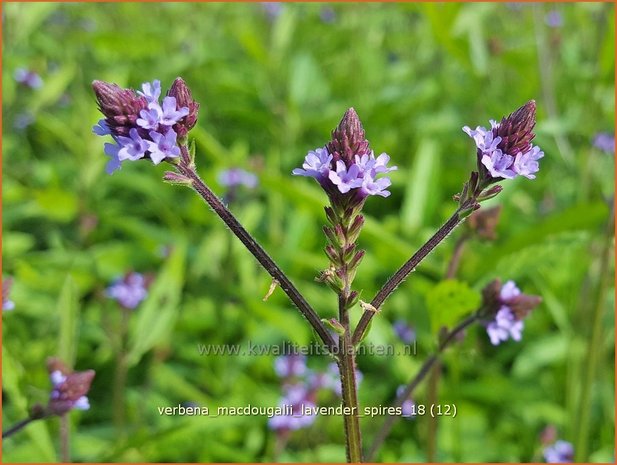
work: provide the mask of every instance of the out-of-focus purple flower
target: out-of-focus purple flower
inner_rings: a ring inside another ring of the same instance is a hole
[[[269,20],[274,21],[282,13],[283,7],[282,2],[261,2],[261,5]]]
[[[574,458],[574,449],[572,444],[566,441],[558,440],[552,445],[544,449],[544,457],[547,463],[569,463],[573,462]]]
[[[50,414],[57,415],[63,415],[72,409],[87,410],[90,408],[89,400],[86,396],[89,390],[95,374],[94,370],[89,370],[82,372],[74,372],[68,369],[59,359],[51,358],[47,363],[52,389],[48,403],[47,409]]]
[[[180,154],[180,149],[177,145],[177,135],[171,128],[167,130],[166,134],[162,134],[152,130],[149,134],[152,140],[149,145],[150,156],[154,164],[159,164],[163,159],[178,157]]]
[[[15,306],[14,302],[10,298],[10,292],[13,282],[12,278],[7,278],[2,280],[2,308],[3,312],[6,311],[10,311],[14,310]]]
[[[552,10],[547,13],[545,17],[545,21],[548,26],[553,28],[557,28],[561,27],[563,23],[563,19],[562,15],[559,11],[555,10]]]
[[[467,126],[463,127],[463,131],[473,138],[477,148],[478,168],[482,179],[488,184],[504,179],[511,179],[519,175],[534,179],[534,173],[539,172],[539,165],[537,161],[545,155],[538,147],[531,144],[531,140],[535,137],[534,133],[536,108],[535,101],[532,100],[499,122],[490,119],[491,128],[487,129],[479,126],[474,130]]]
[[[19,68],[15,70],[14,77],[16,82],[32,89],[37,89],[43,86],[43,82],[42,77],[33,71],[23,68]]]
[[[290,414],[276,415],[269,419],[268,423],[270,428],[277,431],[292,430],[296,430],[310,426],[315,421],[316,417],[315,413],[304,414],[302,409],[315,409],[315,404],[312,392],[308,390],[302,385],[287,385],[286,392],[278,407],[286,407],[291,406]]]
[[[217,178],[219,184],[225,187],[232,188],[243,185],[248,188],[252,189],[256,187],[258,183],[258,180],[256,175],[240,168],[231,168],[220,172]]]
[[[614,134],[602,132],[595,135],[593,142],[593,146],[605,152],[610,153],[615,153],[615,138]]]
[[[26,128],[34,123],[35,119],[31,113],[27,112],[23,112],[15,115],[14,125],[15,129],[22,130],[26,129]]]
[[[339,369],[337,363],[330,363],[328,367],[327,371],[325,372],[321,381],[321,387],[332,390],[336,394],[340,397],[342,394],[342,389]],[[359,386],[363,378],[363,374],[356,367],[355,373],[357,386]]]
[[[121,166],[121,162],[128,160],[133,161],[143,158],[149,158],[155,165],[166,159],[177,158],[180,154],[178,138],[186,136],[187,132],[195,125],[199,104],[193,101],[190,92],[181,78],[177,78],[168,93],[163,99],[162,106],[159,101],[161,93],[161,81],[146,82],[142,86],[142,91],[135,91],[131,89],[123,89],[116,85],[94,80],[93,86],[100,109],[105,118],[93,127],[93,132],[100,136],[111,135],[116,144],[105,144],[105,153],[112,158],[105,170],[110,174]]]
[[[278,376],[282,378],[299,377],[307,373],[306,356],[299,354],[293,354],[291,355],[286,355],[280,356],[275,359],[275,370]]]
[[[407,398],[402,405],[402,416],[412,420],[415,416],[415,402],[411,398]],[[396,393],[397,397],[403,394],[406,387],[405,385],[400,385],[397,389]]]
[[[497,345],[511,338],[516,341],[520,341],[522,337],[522,331],[524,327],[523,321],[517,320],[516,319],[513,313],[508,307],[505,306],[500,309],[495,318],[495,320],[487,325],[487,333],[493,345]]]
[[[336,14],[334,10],[331,6],[328,5],[321,7],[319,15],[322,22],[330,24],[335,22],[336,20]]]
[[[483,307],[487,309],[491,319],[486,324],[487,333],[493,345],[497,345],[511,338],[516,341],[522,340],[522,331],[524,327],[523,320],[541,301],[540,297],[536,296],[523,294],[513,281],[508,281],[502,286],[499,280],[495,280],[485,287],[483,291]]]
[[[147,280],[142,274],[134,272],[129,272],[124,277],[113,282],[111,286],[107,289],[106,294],[108,297],[114,299],[123,307],[130,310],[134,309],[148,296],[147,285]]]
[[[393,325],[393,329],[398,338],[405,344],[410,344],[415,341],[416,335],[415,329],[402,320],[397,320]]]

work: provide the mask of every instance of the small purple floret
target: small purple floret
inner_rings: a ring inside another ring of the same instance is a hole
[[[514,168],[515,172],[530,179],[536,179],[535,173],[539,171],[539,165],[538,160],[544,156],[544,154],[538,146],[533,146],[532,149],[524,154],[520,153],[517,155],[514,164]]]
[[[138,133],[137,129],[132,128],[129,133],[130,137],[118,136],[117,138],[118,142],[122,147],[118,152],[118,158],[120,161],[127,160],[137,160],[144,157],[145,153],[148,149],[148,142],[141,138]]]
[[[363,180],[360,176],[361,173],[359,165],[353,164],[348,169],[343,161],[339,160],[336,164],[336,171],[332,170],[329,173],[329,178],[332,183],[337,186],[339,191],[344,194],[348,192],[353,188],[359,187],[363,185]]]
[[[327,178],[330,171],[330,166],[332,157],[325,148],[318,148],[313,151],[309,151],[302,166],[304,169],[297,168],[292,171],[292,174],[302,176],[312,177],[319,181]]]
[[[92,130],[94,134],[101,136],[111,135],[111,132],[109,127],[105,121],[105,119],[101,119],[95,126],[93,126]]]
[[[574,461],[574,449],[572,444],[566,441],[558,440],[552,445],[544,449],[544,457],[547,463],[570,463]]]
[[[160,119],[160,124],[167,126],[172,126],[178,122],[181,118],[189,114],[189,110],[187,107],[183,107],[176,111],[176,101],[175,97],[168,97],[163,98],[162,113]]]
[[[116,170],[121,168],[121,162],[118,156],[118,154],[122,146],[118,145],[115,143],[104,143],[104,153],[111,158],[106,165],[105,169],[108,174],[112,174]]]
[[[150,156],[154,164],[158,164],[166,158],[172,158],[180,156],[180,148],[178,147],[176,142],[177,136],[173,129],[169,129],[165,135],[152,131],[149,134],[153,142],[149,142],[148,150],[150,151]]]
[[[147,82],[142,84],[142,88],[143,92],[137,91],[138,94],[146,98],[147,102],[150,103],[156,102],[158,105],[158,100],[161,94],[161,85],[160,80],[155,80],[151,83]]]

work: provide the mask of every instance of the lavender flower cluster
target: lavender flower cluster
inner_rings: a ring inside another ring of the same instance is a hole
[[[521,299],[525,299],[520,290],[513,281],[510,280],[503,285],[499,293],[499,302],[501,306],[495,316],[495,319],[487,324],[486,329],[492,345],[499,345],[501,342],[506,341],[510,338],[516,341],[520,341],[522,337],[522,333],[524,326],[521,315],[516,313],[517,304]]]
[[[329,390],[341,397],[342,391],[338,367],[335,363],[331,363],[325,372],[317,373],[307,367],[305,355],[293,354],[275,358],[275,373],[284,380],[283,389],[284,394],[278,405],[281,406],[292,405],[292,415],[276,415],[269,419],[269,428],[280,432],[301,429],[312,425],[316,419],[316,414],[305,414],[316,406],[315,402],[318,391],[322,389]],[[356,379],[359,384],[362,379],[362,373],[356,370]]]
[[[47,363],[48,367],[48,371],[52,387],[46,411],[50,414],[55,415],[63,415],[73,409],[82,410],[88,410],[90,406],[87,396],[95,374],[94,370],[88,370],[81,372],[74,372],[67,367],[63,362],[56,358],[50,358]]]
[[[67,382],[68,377],[59,370],[55,370],[50,374],[50,378],[53,388],[50,395],[50,400],[57,401],[65,397],[63,392]],[[75,400],[67,399],[69,409],[88,410],[90,406],[88,398],[84,395],[79,397]]]
[[[159,80],[142,84],[142,91],[135,92],[131,89],[123,89],[116,85],[94,80],[93,85],[100,109],[104,116],[93,128],[94,133],[101,136],[111,135],[115,143],[105,143],[104,151],[110,158],[105,170],[110,174],[120,168],[122,161],[134,161],[144,158],[150,158],[155,165],[164,160],[178,157],[181,151],[178,145],[178,139],[185,136],[195,124],[199,105],[193,101],[190,92],[181,78],[177,78],[161,102],[161,84]]]
[[[346,194],[353,189],[357,189],[361,197],[366,197],[370,195],[379,195],[387,198],[391,193],[386,190],[391,184],[389,177],[376,178],[377,174],[387,173],[397,169],[397,166],[387,167],[390,158],[385,152],[375,158],[373,150],[369,154],[355,155],[353,161],[347,163],[340,159],[334,162],[333,155],[329,153],[327,148],[318,148],[309,152],[305,158],[302,168],[296,168],[291,173],[295,175],[313,177],[327,190],[327,185],[333,186],[342,194]]]
[[[148,295],[147,287],[148,283],[146,278],[142,274],[134,272],[129,272],[123,277],[115,280],[106,290],[106,296],[117,301],[124,309],[132,310],[136,308]]]
[[[476,144],[480,161],[493,178],[501,178],[512,179],[519,175],[527,177],[529,179],[535,179],[535,173],[539,171],[539,165],[538,160],[545,155],[538,146],[534,146],[528,143],[522,147],[515,145],[512,148],[507,146],[505,138],[498,135],[501,129],[502,123],[498,123],[494,120],[490,120],[491,130],[478,126],[474,131],[467,126],[463,127],[463,131],[473,138]]]

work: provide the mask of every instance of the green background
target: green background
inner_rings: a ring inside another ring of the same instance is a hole
[[[614,294],[613,231],[609,219],[614,190],[614,156],[592,147],[593,136],[614,128],[614,7],[610,4],[283,4],[274,18],[263,4],[3,4],[3,277],[12,276],[15,311],[3,315],[3,428],[23,418],[29,406],[47,401],[50,385],[44,359],[57,354],[79,369],[96,369],[89,411],[70,413],[72,458],[79,461],[344,461],[342,419],[324,416],[309,428],[292,434],[279,452],[276,437],[263,417],[163,417],[156,408],[187,402],[210,406],[277,405],[282,386],[273,369],[274,356],[249,357],[199,356],[197,344],[308,343],[314,335],[280,290],[264,303],[269,278],[210,210],[190,190],[162,183],[164,168],[145,161],[126,164],[110,177],[104,171],[103,140],[90,132],[99,117],[90,84],[95,78],[138,89],[142,82],[160,79],[166,90],[176,76],[183,76],[201,105],[199,124],[193,131],[200,175],[221,196],[225,190],[215,179],[224,168],[241,167],[258,174],[259,188],[243,191],[231,208],[305,294],[323,318],[335,316],[335,295],[313,279],[328,264],[322,250],[325,196],[311,179],[290,176],[308,151],[324,144],[348,106],[356,108],[376,153],[387,152],[396,166],[390,198],[369,198],[365,208],[367,223],[359,242],[367,252],[354,285],[367,301],[391,273],[418,248],[455,209],[453,198],[475,164],[475,147],[460,127],[486,125],[534,98],[538,106],[537,143],[546,153],[536,180],[509,180],[493,203],[503,206],[496,242],[470,241],[457,279],[473,290],[470,300],[493,278],[514,279],[525,293],[541,295],[545,302],[526,319],[523,340],[492,347],[482,327],[472,327],[463,341],[445,353],[439,401],[457,405],[458,417],[439,421],[436,461],[543,461],[540,432],[554,424],[560,438],[574,443],[579,461],[614,460]],[[374,321],[368,342],[401,346],[390,325],[400,318],[417,328],[417,356],[360,356],[360,404],[366,406],[389,405],[398,385],[408,382],[435,345],[434,328],[452,315],[430,311],[437,294],[458,230],[397,291]],[[125,401],[124,419],[113,421],[120,309],[103,294],[110,281],[131,269],[154,276],[149,298],[129,318],[127,379],[119,384]],[[3,461],[57,461],[59,421],[39,421],[3,443]],[[429,418],[398,422],[376,460],[426,462]],[[12,75],[19,66],[33,69],[45,80],[42,88],[33,90],[17,84]],[[360,422],[368,446],[383,420],[365,418]],[[327,357],[312,356],[307,363],[316,371],[326,369]],[[552,9],[562,16],[562,25],[551,28],[545,19]],[[416,403],[428,402],[425,383],[415,394]],[[337,405],[338,398],[322,394],[319,405]],[[20,128],[25,114],[33,123]]]

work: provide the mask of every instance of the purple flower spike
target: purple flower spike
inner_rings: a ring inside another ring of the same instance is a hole
[[[148,103],[154,103],[152,102],[158,103],[158,100],[161,94],[161,84],[160,80],[155,80],[151,83],[147,82],[142,84],[142,88],[143,92],[137,91],[138,95],[145,97]]]
[[[572,463],[574,460],[574,449],[572,444],[566,441],[558,440],[551,446],[544,448],[544,457],[547,463]]]
[[[48,414],[61,416],[73,409],[83,410],[87,410],[91,407],[86,396],[89,390],[95,374],[94,370],[89,370],[81,372],[74,372],[68,369],[64,363],[54,357],[47,361],[47,366],[50,378],[53,388],[50,395],[47,407]]]
[[[232,168],[221,172],[220,172],[217,179],[220,184],[225,187],[231,188],[242,185],[250,189],[252,189],[256,187],[258,183],[258,179],[254,174],[239,168]]]
[[[538,147],[531,144],[534,134],[536,107],[535,101],[532,100],[498,123],[491,120],[491,130],[478,126],[474,131],[467,126],[463,127],[463,131],[473,138],[477,148],[478,165],[483,187],[504,179],[511,179],[519,175],[524,176],[530,179],[535,179],[534,173],[539,172],[539,165],[537,161],[545,155]]]
[[[118,143],[122,146],[118,152],[117,156],[120,161],[127,160],[137,160],[144,157],[145,153],[148,149],[148,143],[140,137],[136,129],[132,128],[129,132],[129,137],[119,136],[117,137]]]
[[[126,309],[132,310],[136,308],[148,295],[146,278],[141,273],[130,272],[121,279],[116,280],[107,290],[106,293],[108,297],[116,300],[120,305]]]
[[[327,178],[330,171],[330,168],[332,157],[325,148],[318,148],[313,151],[309,151],[305,158],[303,165],[303,169],[297,168],[292,171],[293,176],[294,175],[313,177],[319,181]]]
[[[150,156],[154,164],[158,164],[166,158],[172,158],[180,156],[180,149],[176,144],[177,136],[173,129],[169,129],[165,135],[152,131],[149,134],[153,141],[149,143]]]
[[[189,110],[187,107],[183,107],[177,110],[176,107],[176,98],[169,96],[163,99],[162,112],[160,119],[160,124],[167,126],[172,126],[178,122],[182,118],[189,114]]]
[[[363,186],[363,180],[360,176],[361,174],[359,166],[354,164],[347,168],[342,160],[336,162],[336,171],[329,171],[329,178],[332,183],[337,186],[339,191],[344,194],[348,192],[353,188]]]

